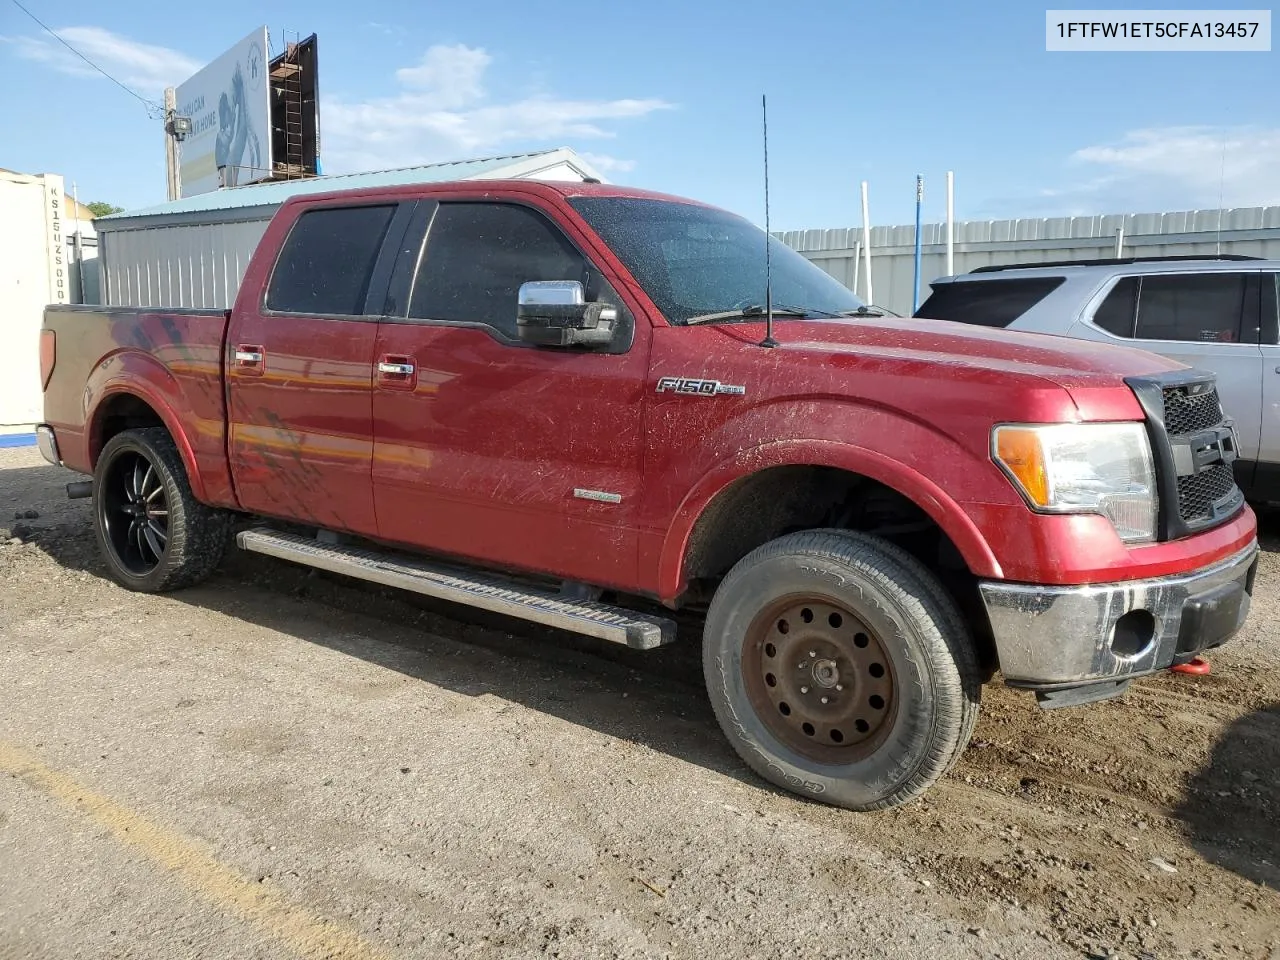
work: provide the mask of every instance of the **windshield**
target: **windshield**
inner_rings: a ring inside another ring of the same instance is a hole
[[[611,248],[669,322],[682,324],[693,318],[765,303],[765,232],[744,219],[721,210],[672,201],[619,197],[576,197],[568,201]],[[793,314],[807,312],[820,316],[858,310],[863,304],[852,292],[780,241],[769,238],[772,265],[772,301],[776,308],[788,307]]]

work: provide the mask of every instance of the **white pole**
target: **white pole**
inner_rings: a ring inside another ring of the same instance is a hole
[[[946,276],[954,276],[954,174],[951,170],[946,173]]]
[[[861,241],[855,241],[854,255],[853,274],[852,283],[849,288],[856,292],[858,288],[859,283],[861,248],[862,246]]]
[[[79,284],[79,303],[85,303],[83,260],[83,245],[80,227],[78,192],[77,182],[73,181],[72,188],[74,228],[73,239],[75,250],[77,273]]]
[[[861,181],[862,233],[863,271],[865,275],[865,302],[869,305],[874,303],[871,269],[871,239],[869,215],[868,188],[868,181]]]
[[[171,87],[164,90],[164,104],[166,124],[165,140],[166,160],[167,195],[168,200],[172,201],[180,198],[179,163],[176,141],[168,126],[176,115],[176,89]]]

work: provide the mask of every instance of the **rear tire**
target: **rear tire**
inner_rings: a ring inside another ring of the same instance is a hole
[[[704,671],[715,714],[737,752],[759,775],[791,791],[852,810],[874,810],[903,804],[919,796],[952,767],[968,743],[978,712],[982,676],[967,628],[952,598],[920,561],[880,538],[848,531],[824,530],[795,533],[767,543],[740,561],[725,578],[710,604],[704,635]]]
[[[162,426],[122,431],[106,444],[96,465],[93,483],[94,518],[97,540],[111,577],[125,589],[156,594],[193,585],[209,577],[223,557],[230,529],[230,514],[202,504],[193,496],[182,459],[171,437]]]

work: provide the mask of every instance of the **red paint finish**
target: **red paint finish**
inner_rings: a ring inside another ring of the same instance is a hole
[[[1181,540],[1130,546],[1121,542],[1106,519],[1096,515],[1034,515],[1021,505],[967,503],[963,507],[972,516],[996,554],[1003,559],[1006,579],[1034,583],[1062,585],[1112,582],[1117,580],[1158,577],[1181,573],[1217,562],[1241,551],[1256,539],[1256,518],[1248,506],[1226,524]]]
[[[56,332],[47,328],[41,331],[40,346],[40,361],[42,389],[47,388],[54,369],[56,358]]]
[[[91,470],[103,403],[119,391],[146,399],[174,433],[201,500],[366,534],[424,550],[672,599],[684,589],[686,551],[700,516],[734,481],[768,467],[793,464],[830,466],[865,474],[903,493],[936,520],[978,576],[1053,585],[1124,580],[1190,571],[1228,556],[1254,541],[1256,521],[1248,509],[1223,526],[1176,542],[1125,546],[1102,517],[1034,515],[989,457],[990,430],[995,423],[1139,420],[1143,413],[1122,378],[1180,366],[1145,352],[1077,341],[917,319],[778,320],[776,349],[760,348],[764,324],[670,327],[611,252],[566,202],[571,195],[658,196],[606,185],[490,181],[368,190],[295,198],[279,211],[249,267],[227,330],[221,314],[118,312],[51,308],[45,326],[57,335],[57,360],[46,394],[46,412],[70,467]],[[263,314],[259,306],[278,249],[299,213],[327,202],[418,199],[519,201],[539,207],[561,226],[618,290],[635,320],[634,344],[619,355],[528,348],[501,341],[481,328]],[[687,396],[655,389],[661,377],[708,378],[744,388],[744,395]],[[379,362],[411,364],[413,373],[378,372]],[[263,355],[261,361],[235,362],[236,349]]]
[[[258,347],[263,361],[243,366],[232,362],[228,368],[228,453],[240,505],[247,511],[303,521],[330,529],[377,535],[370,478],[372,451],[372,368],[378,323],[276,315],[264,316],[255,309],[233,316],[230,342]]]
[[[102,446],[102,428],[114,405],[123,396],[135,397],[148,405],[164,422],[182,454],[195,496],[214,506],[235,506],[226,456],[222,347],[226,312],[114,310],[90,307],[60,307],[47,310],[44,325],[57,339],[57,361],[45,393],[45,419],[54,429],[64,461],[70,468],[90,474]]]
[[[377,354],[416,358],[415,387],[380,382],[373,401],[375,435],[373,481],[381,537],[491,564],[548,573],[562,578],[635,589],[637,538],[635,523],[641,492],[642,391],[645,378],[647,329],[626,355],[607,355],[536,349],[504,343],[482,329],[386,322],[379,331]],[[573,496],[576,488],[619,494],[620,503],[591,502]]]

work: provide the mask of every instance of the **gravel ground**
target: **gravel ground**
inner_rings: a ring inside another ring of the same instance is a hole
[[[696,641],[645,655],[313,574],[266,558],[233,553],[208,585],[160,598],[127,593],[105,579],[94,548],[89,503],[61,497],[68,473],[44,465],[33,450],[0,450],[0,828],[0,958],[337,957],[1236,957],[1280,959],[1280,518],[1267,518],[1254,613],[1246,632],[1214,656],[1211,677],[1153,677],[1116,702],[1047,714],[1003,686],[988,686],[973,745],[955,771],[920,803],[881,814],[848,814],[776,792],[753,777],[722,738],[703,694]]]

